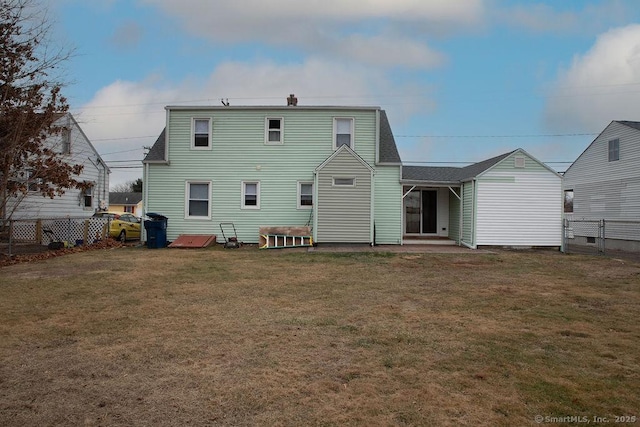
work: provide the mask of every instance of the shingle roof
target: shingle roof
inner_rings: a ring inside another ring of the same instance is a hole
[[[139,203],[142,199],[142,193],[136,192],[109,192],[109,203],[117,205],[135,205]]]
[[[162,161],[166,160],[165,157],[165,135],[166,127],[161,133],[152,147],[143,160],[143,162],[154,161]]]
[[[615,121],[617,122],[633,128],[640,130],[640,122],[630,121]]]
[[[408,181],[419,181],[443,183],[459,183],[467,180],[476,177],[513,153],[513,151],[464,167],[442,167],[420,166],[403,166],[402,171],[402,179]]]
[[[380,126],[379,135],[380,139],[379,146],[379,163],[401,163],[401,159],[397,149],[396,143],[385,111],[380,109]]]

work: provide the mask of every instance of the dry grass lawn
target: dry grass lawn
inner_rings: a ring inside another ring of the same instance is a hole
[[[536,417],[605,417],[614,425],[617,416],[640,417],[640,263],[600,257],[569,256],[548,252],[498,252],[491,254],[313,253],[248,249],[156,250],[122,248],[72,254],[43,261],[0,268],[0,426],[84,425],[91,426],[182,426],[186,425],[273,426],[334,426],[535,425]]]

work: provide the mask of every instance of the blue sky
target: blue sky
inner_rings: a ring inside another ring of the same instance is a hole
[[[440,165],[444,162],[476,162],[520,147],[560,171],[576,158],[611,120],[640,120],[640,9],[636,0],[454,0],[197,0],[47,0],[51,16],[55,18],[55,40],[75,48],[76,54],[65,69],[66,91],[74,116],[112,169],[111,185],[141,177],[140,159],[164,126],[166,104],[219,104],[222,97],[234,105],[285,105],[288,93],[295,93],[301,105],[378,105],[387,111],[403,161]]]

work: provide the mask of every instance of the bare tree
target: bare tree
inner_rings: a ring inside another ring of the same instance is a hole
[[[131,192],[136,193],[142,193],[142,179],[138,178],[137,180],[133,181],[128,181],[124,183],[118,184],[111,186],[110,192],[121,193],[126,193]]]
[[[52,198],[70,188],[87,188],[89,183],[77,180],[84,166],[70,164],[55,150],[45,143],[49,138],[61,135],[66,131],[65,122],[59,120],[69,109],[67,101],[61,94],[63,82],[56,72],[70,58],[72,51],[62,47],[56,48],[50,37],[52,27],[46,12],[38,0],[0,0],[0,211],[1,227],[8,220],[19,203],[29,192]],[[10,200],[12,209],[8,209]]]

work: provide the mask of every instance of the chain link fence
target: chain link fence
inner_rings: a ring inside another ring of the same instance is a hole
[[[0,233],[0,252],[10,256],[22,251],[32,252],[46,247],[69,247],[90,244],[108,237],[109,227],[109,218],[97,217],[67,218],[49,218],[14,220],[6,221]]]
[[[565,219],[563,230],[565,252],[570,253],[593,254],[604,254],[608,252],[623,252],[640,253],[640,221],[624,220],[607,220],[603,219],[593,220],[584,219],[576,220]]]

